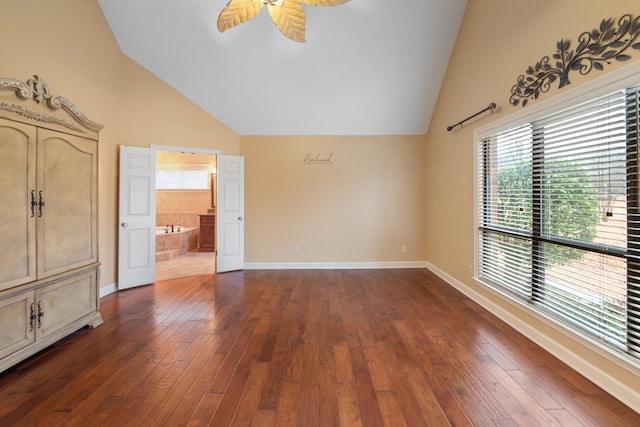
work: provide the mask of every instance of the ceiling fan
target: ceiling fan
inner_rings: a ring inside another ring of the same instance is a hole
[[[221,33],[228,29],[250,20],[256,16],[262,9],[266,5],[272,20],[281,32],[287,37],[298,42],[305,42],[306,15],[301,3],[314,6],[333,6],[345,3],[350,0],[230,0],[226,7],[222,10],[218,18],[217,27]]]

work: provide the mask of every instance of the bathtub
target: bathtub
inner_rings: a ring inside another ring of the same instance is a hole
[[[184,232],[191,230],[192,229],[186,229],[186,228],[182,226],[178,226],[174,225],[173,228],[173,232],[171,231],[171,227],[161,226],[156,226],[156,235],[163,234],[179,233]]]
[[[156,226],[156,261],[164,261],[197,248],[198,232],[198,228],[194,227],[173,226],[175,232],[171,232],[171,228],[168,229],[164,226]]]

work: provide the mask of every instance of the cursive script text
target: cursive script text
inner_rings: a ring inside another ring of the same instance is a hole
[[[333,164],[332,160],[333,152],[328,155],[323,155],[319,153],[306,153],[306,154],[303,160],[303,164]]]

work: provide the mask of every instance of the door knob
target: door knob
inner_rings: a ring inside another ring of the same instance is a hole
[[[120,225],[124,228],[128,227],[128,223],[124,222]]]

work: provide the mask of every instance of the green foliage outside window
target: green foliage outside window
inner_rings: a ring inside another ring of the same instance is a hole
[[[541,223],[542,229],[541,234],[584,242],[592,242],[596,236],[596,227],[599,223],[599,203],[598,192],[587,169],[577,164],[563,161],[548,166],[545,170],[546,175],[541,184],[541,192],[543,217]],[[533,180],[530,162],[520,162],[499,168],[497,176],[498,182],[498,211],[497,225],[528,232],[533,231]],[[547,249],[549,257],[559,263],[564,263],[580,258],[584,251],[553,245]]]

